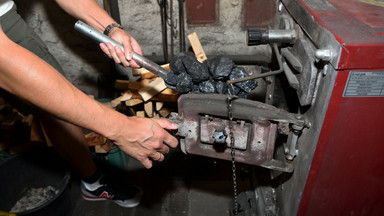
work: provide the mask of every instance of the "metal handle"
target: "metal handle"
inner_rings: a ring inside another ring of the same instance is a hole
[[[78,20],[75,24],[74,28],[81,33],[96,41],[97,42],[101,43],[105,43],[110,42],[113,46],[117,46],[120,47],[124,52],[124,48],[123,45],[114,40],[107,36],[97,31],[83,22]],[[161,67],[160,66],[149,59],[135,52],[133,52],[132,58],[138,65],[159,76],[165,79],[167,74],[171,71],[169,71]]]

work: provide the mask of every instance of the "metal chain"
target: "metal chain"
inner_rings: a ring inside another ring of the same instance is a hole
[[[232,174],[233,182],[234,202],[234,211],[235,215],[238,215],[238,205],[239,207],[237,196],[237,180],[236,173],[235,154],[235,145],[234,147],[235,139],[233,133],[233,114],[232,101],[237,98],[236,96],[231,93],[231,88],[234,89],[233,85],[231,82],[228,87],[228,109],[229,125],[230,145],[231,149],[232,165]]]

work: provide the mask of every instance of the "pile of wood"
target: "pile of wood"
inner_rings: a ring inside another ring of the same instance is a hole
[[[166,118],[171,111],[175,111],[173,107],[174,107],[180,94],[177,91],[167,88],[163,79],[145,69],[133,69],[133,76],[141,76],[140,81],[116,80],[115,88],[121,91],[121,96],[111,102],[110,106],[121,112],[127,111],[132,115],[142,117]],[[161,66],[166,69],[169,69],[169,64]]]
[[[16,154],[40,145],[43,144],[43,139],[42,132],[40,127],[40,123],[36,120],[32,114],[26,115],[21,114],[18,110],[11,106],[4,98],[0,97],[0,151],[7,151],[11,154]]]
[[[132,116],[154,118],[167,118],[171,112],[177,112],[177,100],[180,94],[172,89],[167,88],[163,79],[145,69],[133,69],[133,75],[142,77],[138,81],[120,80],[116,80],[115,84],[115,88],[121,91],[121,96],[118,97],[110,102],[106,102],[103,104],[128,116]],[[93,132],[92,132],[85,135],[86,139],[89,146],[94,146],[96,153],[108,153],[114,144],[107,139]],[[162,65],[162,67],[169,70],[169,64]]]

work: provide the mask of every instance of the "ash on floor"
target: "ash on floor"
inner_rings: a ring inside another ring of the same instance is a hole
[[[16,203],[11,209],[10,211],[11,213],[15,213],[24,212],[38,207],[43,205],[44,204],[49,201],[58,194],[59,190],[57,190],[51,186],[48,186],[44,188],[27,188],[25,189],[25,193]]]

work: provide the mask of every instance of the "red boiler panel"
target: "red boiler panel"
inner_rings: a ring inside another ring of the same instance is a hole
[[[298,215],[383,215],[382,210],[384,206],[384,60],[384,1],[356,0],[326,0],[328,10],[322,10],[311,5],[309,1],[300,1],[308,10],[319,24],[331,32],[342,46],[342,50],[339,63],[336,67],[337,75],[328,107],[299,207]]]

